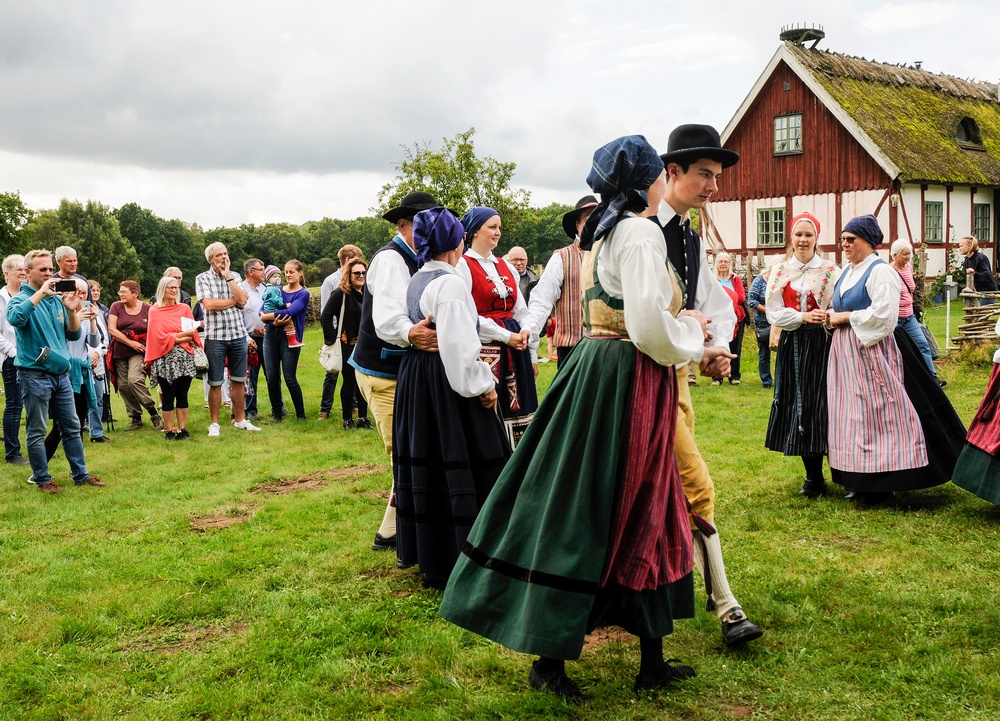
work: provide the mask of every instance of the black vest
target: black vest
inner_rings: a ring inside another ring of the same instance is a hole
[[[392,379],[397,377],[401,361],[407,349],[382,341],[377,335],[374,326],[372,314],[373,306],[373,297],[367,284],[364,288],[360,328],[357,343],[351,357],[348,362],[359,371],[367,375]],[[383,252],[395,252],[403,259],[411,277],[417,272],[416,260],[393,240],[381,248],[373,255],[372,260]]]

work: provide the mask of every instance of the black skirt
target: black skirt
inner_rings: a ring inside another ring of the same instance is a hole
[[[924,489],[946,483],[951,479],[959,456],[965,444],[966,430],[945,393],[927,367],[918,349],[906,332],[897,327],[893,335],[902,359],[905,391],[916,412],[924,435],[929,464],[919,468],[877,473],[859,473],[832,471],[833,480],[851,491],[866,493]]]
[[[510,454],[508,444],[495,411],[485,409],[476,398],[464,398],[451,389],[440,356],[411,347],[401,362],[396,392],[393,426],[393,465],[397,518],[397,552],[399,560],[406,565],[418,564],[422,573],[440,579],[447,579],[483,503],[493,487]]]
[[[824,455],[827,451],[827,364],[832,337],[823,326],[816,324],[804,324],[794,331],[782,331],[779,342],[774,377],[774,395],[765,440],[765,448],[790,456],[807,456]]]

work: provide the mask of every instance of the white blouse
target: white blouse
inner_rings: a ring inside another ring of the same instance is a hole
[[[669,311],[672,299],[673,287],[666,262],[667,254],[661,230],[647,219],[629,213],[616,226],[600,250],[597,273],[602,286],[610,296],[623,299],[625,326],[635,347],[661,365],[675,365],[701,361],[704,349],[704,336],[699,323],[692,317],[675,318]]]
[[[503,262],[507,272],[513,279],[518,277],[517,272],[502,260],[497,258],[491,253],[485,258],[470,248],[461,258],[456,268],[460,276],[464,278],[470,295],[472,287],[472,275],[467,263],[478,262],[501,295],[504,298],[510,290],[501,280],[498,265]],[[480,317],[480,338],[483,343],[497,342],[506,343],[510,338],[510,331],[489,318]],[[527,308],[522,294],[518,291],[516,302],[513,309],[513,316],[523,329],[527,328],[531,333],[529,344],[533,357],[539,341],[539,334],[527,326]]]
[[[476,327],[478,318],[476,308],[468,287],[454,266],[442,261],[431,260],[426,263],[414,278],[422,274],[444,269],[448,273],[430,281],[420,297],[419,306],[424,317],[430,317],[436,327],[439,353],[450,386],[458,394],[465,397],[475,397],[487,392],[495,387],[495,380],[489,365],[480,359],[481,342]]]
[[[850,325],[864,347],[871,347],[892,333],[898,322],[900,291],[900,276],[887,262],[874,267],[865,284],[865,288],[872,302],[869,308],[851,311]],[[844,277],[840,290],[842,295],[855,286],[878,257],[878,253],[873,253],[859,264],[846,266],[841,273]]]

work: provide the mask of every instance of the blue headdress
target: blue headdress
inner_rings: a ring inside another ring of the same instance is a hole
[[[439,206],[418,212],[413,219],[413,238],[418,266],[422,267],[428,260],[454,249],[461,244],[464,234],[463,226],[453,212],[443,207]]]
[[[461,219],[461,223],[465,230],[467,245],[471,244],[472,239],[475,234],[487,220],[494,216],[500,216],[499,212],[492,208],[485,206],[480,206],[470,209]]]
[[[640,212],[649,205],[646,190],[657,178],[664,169],[664,164],[657,152],[642,135],[624,136],[596,150],[594,155],[592,167],[586,181],[593,191],[601,195],[601,203],[592,211],[581,234],[581,248],[587,250],[618,223],[624,211]]]
[[[884,236],[877,219],[874,215],[869,214],[854,218],[847,222],[844,227],[842,232],[849,233],[863,239],[877,249],[879,245],[883,240]]]

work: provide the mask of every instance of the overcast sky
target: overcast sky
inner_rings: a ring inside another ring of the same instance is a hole
[[[818,47],[892,63],[922,61],[926,70],[996,82],[1000,76],[1000,2],[989,0],[803,2],[730,0],[671,2],[515,0],[488,3],[450,0],[345,2],[341,0],[276,0],[143,2],[135,0],[0,0],[0,192],[18,191],[32,209],[54,208],[61,198],[98,200],[112,207],[135,201],[162,217],[213,226],[365,216],[402,156],[401,144],[439,143],[474,125],[477,153],[517,163],[516,184],[532,191],[532,204],[571,203],[588,191],[584,183],[594,148],[622,134],[641,133],[664,151],[669,130],[683,122],[704,122],[723,129],[777,48],[782,24],[822,24],[828,37]]]

